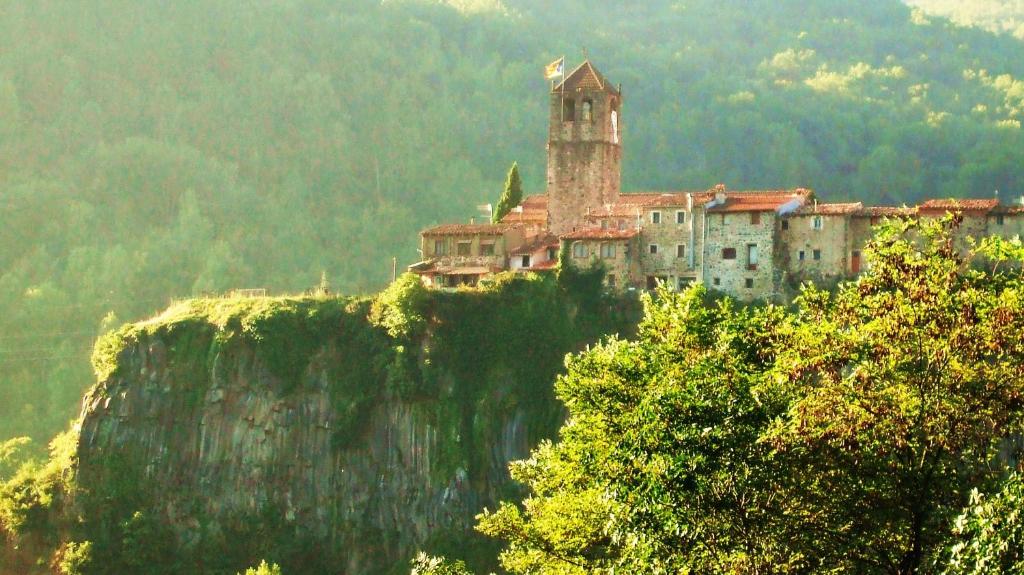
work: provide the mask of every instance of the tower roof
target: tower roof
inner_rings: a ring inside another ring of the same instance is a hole
[[[553,92],[574,92],[578,90],[593,91],[604,91],[615,95],[619,95],[619,91],[606,80],[603,75],[595,69],[588,59],[581,64],[567,75],[564,79],[553,88]]]

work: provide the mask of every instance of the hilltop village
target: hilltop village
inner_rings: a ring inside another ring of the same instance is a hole
[[[409,267],[429,286],[442,289],[474,284],[500,271],[547,272],[554,269],[563,250],[568,264],[582,268],[603,264],[608,289],[653,289],[660,281],[679,289],[696,282],[744,301],[785,299],[785,294],[805,279],[824,283],[857,276],[865,266],[862,250],[883,218],[940,217],[954,210],[963,216],[959,237],[1014,236],[1024,232],[1024,207],[1004,206],[996,199],[928,200],[914,207],[871,207],[856,203],[824,203],[809,189],[753,191],[731,191],[721,184],[709,190],[631,193],[620,193],[623,129],[621,88],[611,85],[587,60],[551,88],[550,97],[546,194],[530,196],[497,224],[444,224],[421,231],[422,261]]]

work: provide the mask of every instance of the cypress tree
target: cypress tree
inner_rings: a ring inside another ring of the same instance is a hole
[[[497,223],[514,208],[520,205],[523,198],[522,185],[518,169],[517,162],[514,162],[511,167],[508,173],[505,184],[504,191],[492,215],[492,223]]]

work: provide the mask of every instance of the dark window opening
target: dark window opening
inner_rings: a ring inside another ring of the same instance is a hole
[[[589,122],[592,121],[592,112],[593,104],[590,99],[584,99],[582,103],[581,110],[581,121]]]
[[[1002,214],[998,214],[996,218],[996,224],[1000,226],[1004,226],[1004,217]]]
[[[801,250],[798,253],[798,260],[800,261],[804,261],[805,259],[805,251]]]
[[[716,277],[714,278],[713,279],[713,285],[718,286],[720,285],[720,278]]]
[[[679,224],[684,224],[685,222],[686,216],[686,212],[682,211],[677,211],[676,214],[676,223]]]
[[[656,244],[650,244],[649,247],[649,253],[652,254],[657,254],[658,252],[658,245]]]
[[[668,277],[662,276],[647,276],[647,290],[656,290],[658,283],[662,283],[667,282]]]
[[[676,257],[681,259],[686,257],[686,245],[684,244],[678,244],[677,247],[677,252]]]
[[[575,101],[572,99],[563,99],[562,104],[562,122],[573,122],[575,119]]]
[[[814,250],[813,251],[813,259],[817,261],[821,259],[821,251],[820,249],[816,249]]]
[[[530,267],[531,263],[531,256],[529,255],[523,255],[521,261],[521,266],[525,268],[526,268]]]
[[[471,242],[459,242],[457,245],[457,255],[462,256],[469,256],[471,253]]]
[[[781,226],[782,230],[788,230],[789,228],[789,222],[788,220],[784,220],[781,222]]]
[[[751,225],[759,225],[761,221],[761,213],[759,212],[751,212],[750,217],[751,215]]]
[[[736,259],[736,248],[723,248],[722,253],[722,260],[732,260]]]
[[[491,242],[481,243],[480,248],[480,256],[493,256],[495,253],[495,244]]]
[[[749,289],[753,288],[754,286],[754,282],[753,278],[746,278],[745,281],[745,287]]]

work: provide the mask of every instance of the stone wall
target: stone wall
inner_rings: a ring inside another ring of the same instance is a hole
[[[693,212],[688,211],[686,205],[667,205],[663,206],[644,208],[641,228],[642,232],[640,249],[643,272],[646,276],[653,276],[668,282],[671,287],[678,288],[683,283],[698,281],[702,255],[701,240],[703,220],[698,210],[696,219]],[[677,212],[683,212],[685,221],[681,224],[677,223]],[[654,213],[660,214],[659,223],[655,223]],[[657,253],[651,253],[652,245],[657,245]],[[683,246],[683,253],[679,252],[679,246]]]
[[[719,291],[746,302],[758,299],[773,299],[778,290],[774,249],[774,237],[777,215],[773,212],[759,212],[759,222],[753,223],[752,212],[712,212],[707,214],[705,219],[707,230],[704,248],[703,282],[711,289]],[[748,260],[748,245],[757,246],[757,262],[755,269]],[[730,248],[735,250],[735,257],[729,260],[724,252]]]
[[[850,273],[853,248],[851,244],[854,235],[850,223],[851,217],[847,215],[809,214],[797,214],[784,217],[785,225],[780,225],[780,262],[784,268],[786,281],[792,286],[798,286],[800,282],[809,280],[820,284],[833,282]],[[815,228],[814,222],[817,218],[820,222],[820,228]]]
[[[582,224],[587,213],[599,207],[617,202],[620,189],[622,152],[621,139],[612,132],[610,115],[613,107],[618,108],[618,96],[602,91],[588,90],[570,94],[552,93],[550,109],[547,170],[548,230],[557,236],[570,231]],[[575,118],[564,117],[564,101],[570,97],[575,103]],[[589,120],[582,114],[584,100],[592,103]],[[618,129],[621,135],[622,122],[619,114]]]
[[[634,237],[629,239],[593,239],[563,240],[565,244],[563,248],[568,250],[570,262],[576,267],[582,269],[588,268],[599,263],[604,266],[606,271],[605,280],[606,285],[618,289],[624,289],[628,287],[641,287],[643,280],[640,260],[636,255],[640,250],[638,239]],[[585,257],[577,257],[572,246],[577,244],[585,246],[587,253]],[[602,245],[612,246],[615,254],[610,257],[603,255]]]

